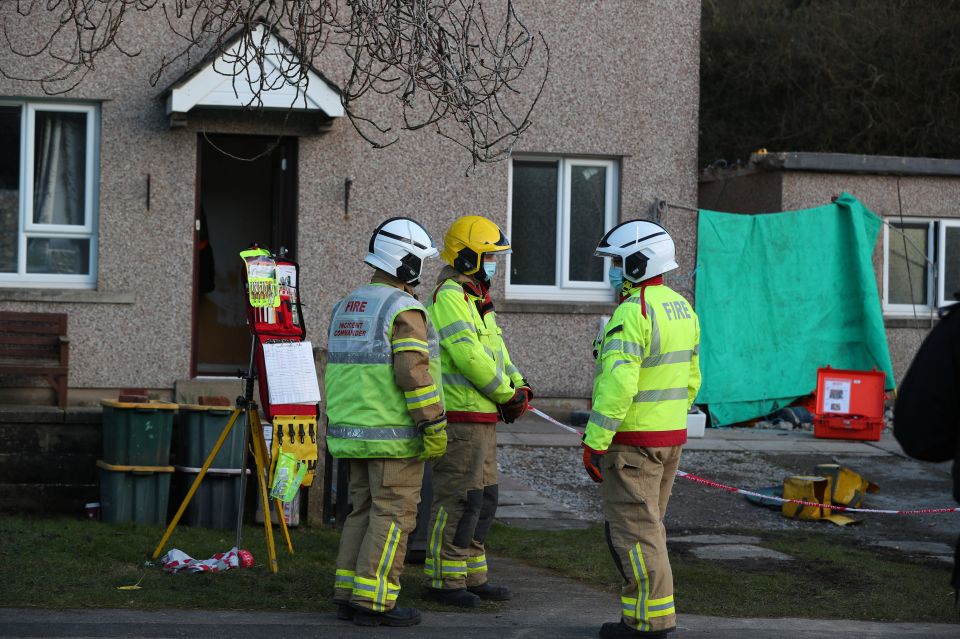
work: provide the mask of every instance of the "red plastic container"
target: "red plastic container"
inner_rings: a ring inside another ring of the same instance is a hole
[[[834,369],[828,366],[817,370],[816,404],[814,414],[814,437],[844,439],[879,441],[884,423],[884,396],[885,374],[881,371],[861,371]]]

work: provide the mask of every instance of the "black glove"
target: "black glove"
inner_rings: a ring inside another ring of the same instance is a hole
[[[512,398],[505,403],[497,406],[498,415],[501,421],[505,423],[512,423],[521,417],[527,411],[529,399],[533,395],[528,387],[522,387],[516,390]]]

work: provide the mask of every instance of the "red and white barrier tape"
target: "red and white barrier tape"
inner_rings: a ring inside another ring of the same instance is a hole
[[[528,406],[529,410],[549,422],[563,429],[582,437],[583,432],[562,423],[536,408],[532,406]]]
[[[951,513],[960,511],[960,507],[925,509],[901,510],[875,509],[857,508],[838,505],[784,498],[775,496],[767,495],[730,486],[709,480],[686,472],[678,469],[675,475],[708,486],[743,495],[756,497],[781,503],[792,503],[807,506],[822,507],[841,512],[851,512],[900,515],[918,515]]]
[[[902,510],[874,509],[858,508],[785,498],[763,494],[719,483],[681,470],[676,470],[676,476],[715,488],[734,493],[782,503],[792,503],[807,506],[822,507],[837,511],[844,512],[902,515],[919,515],[940,514],[960,512],[960,507]],[[584,434],[580,431],[562,423],[536,408],[529,406],[529,410],[549,422],[563,429],[581,436]]]

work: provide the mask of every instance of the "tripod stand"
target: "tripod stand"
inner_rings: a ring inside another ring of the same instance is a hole
[[[246,374],[241,376],[245,381],[244,395],[237,397],[235,407],[228,422],[219,436],[198,474],[156,548],[150,558],[156,561],[176,527],[216,456],[241,414],[244,418],[243,427],[246,431],[244,438],[248,444],[253,455],[258,483],[260,502],[264,517],[264,526],[269,566],[272,573],[278,573],[278,566],[270,514],[270,507],[267,488],[267,472],[269,461],[262,424],[260,420],[258,407],[253,398],[253,385],[255,377],[252,360],[251,365]],[[238,509],[237,530],[237,548],[240,548],[245,482],[246,453],[244,455],[244,462],[241,474],[240,504]],[[288,550],[292,555],[293,547],[283,514],[282,504],[281,500],[274,500],[278,521],[285,538]]]

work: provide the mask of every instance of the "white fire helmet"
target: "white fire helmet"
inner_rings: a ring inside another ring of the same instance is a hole
[[[364,262],[391,275],[411,285],[416,285],[419,281],[424,259],[438,255],[439,253],[430,235],[419,223],[407,217],[395,217],[385,221],[377,227],[370,238],[368,255],[364,258]]]
[[[604,257],[618,257],[622,258],[624,278],[632,283],[638,283],[679,267],[675,259],[675,243],[664,228],[653,222],[642,220],[633,220],[619,224],[603,235],[594,255]]]

